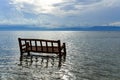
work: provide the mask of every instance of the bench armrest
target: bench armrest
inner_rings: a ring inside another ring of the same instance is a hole
[[[63,43],[62,47],[61,45],[61,50],[64,49],[65,49],[65,43]]]
[[[28,48],[29,47],[29,43],[28,42],[25,44],[21,45],[22,48]]]
[[[66,46],[64,42],[61,48],[61,49],[63,52],[64,61],[66,58]]]

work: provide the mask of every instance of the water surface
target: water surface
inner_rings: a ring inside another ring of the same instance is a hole
[[[0,76],[0,80],[120,80],[120,32],[110,31],[61,31],[0,31]],[[43,61],[41,64],[42,58],[38,58],[37,61],[35,57],[33,60],[34,60],[32,64],[31,64],[29,60],[24,60],[20,66],[20,63],[19,58],[20,54],[19,49],[18,40],[19,36],[21,38],[31,38],[50,39],[61,40],[61,41],[66,43],[67,47],[67,55],[66,62],[62,65],[60,69],[57,66],[57,60],[56,58],[53,63],[53,60],[54,59],[49,59],[48,65],[47,63],[47,59],[43,59]]]

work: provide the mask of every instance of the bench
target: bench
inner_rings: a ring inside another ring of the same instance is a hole
[[[22,57],[24,56],[24,52],[25,54],[26,52],[29,57],[31,54],[30,52],[41,53],[39,54],[44,53],[55,54],[59,57],[59,61],[60,63],[63,58],[65,61],[66,55],[66,46],[64,42],[61,46],[61,44],[60,40],[52,40],[38,39],[32,39],[18,38],[20,50],[20,61],[22,61]]]

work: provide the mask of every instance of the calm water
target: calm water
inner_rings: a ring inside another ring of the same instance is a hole
[[[34,32],[30,31],[0,31],[0,76],[0,80],[120,80],[120,32],[114,32],[106,31],[99,32],[101,31],[93,31],[95,32],[89,31],[90,32],[84,31],[76,31],[78,32],[70,31],[58,31],[60,32],[54,31],[55,32],[49,31],[38,31]],[[47,59],[43,59],[43,63],[41,58],[37,58],[39,59],[34,58],[33,61],[32,65],[29,60],[30,59],[22,61],[22,65],[20,65],[19,56],[19,49],[17,37],[26,38],[34,38],[51,39],[55,39],[55,40],[59,39],[63,42],[66,42],[67,46],[67,57],[66,62],[62,65],[60,69],[57,66],[57,59],[53,60],[54,59],[49,59],[49,61],[47,64]]]

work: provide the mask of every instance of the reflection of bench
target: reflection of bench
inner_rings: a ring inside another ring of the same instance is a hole
[[[24,53],[28,53],[28,56],[30,56],[30,52],[45,53],[53,54],[57,54],[59,56],[59,60],[61,63],[62,58],[65,59],[66,55],[66,47],[64,42],[61,46],[61,44],[60,40],[50,40],[36,39],[24,39],[18,38],[20,50],[21,55],[20,60],[22,60],[22,56],[23,58]]]

